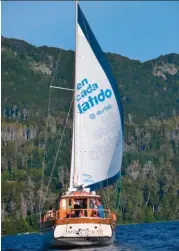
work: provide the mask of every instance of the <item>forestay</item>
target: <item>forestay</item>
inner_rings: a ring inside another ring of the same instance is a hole
[[[122,159],[123,147],[123,119],[121,102],[116,83],[104,54],[92,32],[82,11],[78,5],[77,18],[78,16],[76,32],[76,63],[75,86],[74,109],[74,124],[71,167],[71,188],[78,186],[83,185],[92,189],[98,189],[110,185],[119,177]]]

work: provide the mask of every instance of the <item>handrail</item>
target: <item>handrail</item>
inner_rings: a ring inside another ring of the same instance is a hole
[[[87,209],[81,208],[83,209],[71,209],[70,211],[66,212],[66,217],[63,218],[77,218],[86,217],[84,218],[89,217],[87,218],[92,217],[99,217],[101,211],[103,215],[105,216],[100,218],[110,218],[106,216],[109,216],[110,212],[110,210],[104,209]],[[60,219],[59,215],[60,215],[61,210],[57,210],[56,213],[56,218],[59,219]]]
[[[81,208],[83,209],[63,209],[57,210],[53,212],[48,212],[41,218],[41,222],[64,219],[75,218],[96,218],[107,219],[111,219],[116,220],[116,218],[115,214],[108,209],[87,209]],[[102,212],[101,214],[99,213]]]

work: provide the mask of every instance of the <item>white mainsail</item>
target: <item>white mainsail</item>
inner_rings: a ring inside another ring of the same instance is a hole
[[[76,49],[75,85],[74,108],[73,140],[72,147],[71,176],[70,188],[83,185],[92,189],[98,189],[110,185],[119,177],[122,162],[123,144],[124,137],[123,134],[123,119],[121,103],[116,83],[106,59],[96,39],[93,34],[81,9],[78,4],[77,8]]]

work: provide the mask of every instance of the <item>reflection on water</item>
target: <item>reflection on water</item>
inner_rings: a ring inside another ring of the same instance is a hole
[[[124,245],[116,243],[116,244],[111,245],[102,247],[92,247],[84,248],[80,248],[80,250],[85,251],[139,251],[139,249],[136,249],[136,248],[129,245]],[[67,251],[65,250],[74,251],[79,251],[79,248],[75,248],[73,249],[60,249],[62,250],[56,249],[47,249],[50,251]],[[144,251],[144,249],[142,250]]]

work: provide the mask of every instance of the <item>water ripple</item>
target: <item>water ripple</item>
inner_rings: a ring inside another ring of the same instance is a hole
[[[162,223],[144,224],[124,225],[118,226],[116,230],[116,243],[112,245],[106,247],[86,248],[80,248],[80,250],[85,251],[155,251],[179,251],[179,222],[164,222]],[[18,235],[2,237],[1,246],[1,251],[48,251],[48,247],[44,247],[44,241],[43,237],[39,234],[21,234],[23,235]],[[50,251],[63,251],[58,249],[54,249]],[[78,249],[74,249],[71,251],[80,251]]]

